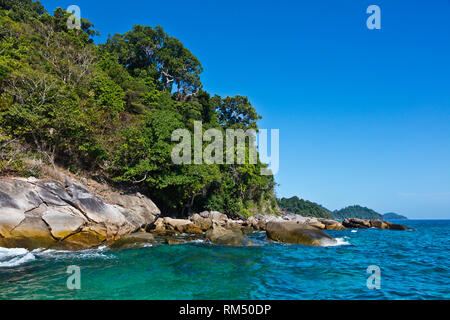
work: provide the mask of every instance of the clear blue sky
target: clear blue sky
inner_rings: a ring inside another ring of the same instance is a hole
[[[171,35],[180,39],[201,61],[205,70],[201,78],[207,91],[223,95],[247,95],[262,116],[259,128],[280,128],[280,171],[276,178],[280,185],[277,189],[278,196],[290,197],[294,195],[320,203],[332,210],[355,204],[367,206],[381,213],[392,211],[404,214],[411,218],[450,218],[450,0],[425,1],[331,0],[286,1],[244,0],[214,1],[210,0],[134,1],[71,0],[67,1],[43,0],[43,4],[50,12],[58,6],[66,8],[73,3],[81,7],[82,15],[93,22],[102,35],[96,42],[104,42],[108,34],[127,32],[134,24],[161,25]],[[366,29],[366,9],[371,3],[381,7],[382,30]]]

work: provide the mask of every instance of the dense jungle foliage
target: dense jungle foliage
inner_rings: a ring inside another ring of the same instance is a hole
[[[204,92],[200,76],[203,70],[200,61],[177,39],[164,32],[163,28],[137,25],[125,34],[115,34],[103,44],[96,44],[93,40],[98,34],[91,22],[82,18],[81,29],[68,30],[67,21],[71,15],[59,7],[50,15],[40,3],[30,0],[0,0],[0,174],[7,175],[40,176],[42,165],[59,166],[78,174],[88,174],[123,187],[136,189],[150,196],[165,213],[185,214],[192,211],[217,210],[232,216],[247,216],[256,212],[271,212],[276,210],[273,176],[259,175],[265,164],[209,164],[175,165],[171,160],[171,151],[176,142],[171,141],[172,131],[182,128],[193,131],[194,121],[202,121],[204,131],[215,127],[223,132],[227,129],[257,129],[257,120],[261,118],[245,96],[222,97]]]

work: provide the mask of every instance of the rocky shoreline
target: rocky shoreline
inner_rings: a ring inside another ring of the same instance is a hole
[[[162,216],[161,212],[149,198],[139,193],[122,193],[105,188],[102,193],[97,185],[90,189],[85,185],[66,176],[63,182],[52,180],[40,180],[33,178],[9,178],[0,180],[0,247],[12,248],[78,250],[106,245],[112,248],[126,248],[161,243],[173,245],[202,240],[218,245],[237,246],[247,246],[255,244],[245,235],[250,232],[265,231],[269,240],[297,244],[320,246],[325,242],[336,241],[322,230],[345,230],[349,228],[374,228],[396,230],[409,230],[405,226],[377,220],[346,219],[342,223],[335,220],[304,217],[293,214],[285,214],[278,216],[267,216],[257,215],[244,220],[234,220],[219,212],[207,212],[195,213],[185,219],[177,219]],[[101,196],[93,193],[92,189],[96,190]]]

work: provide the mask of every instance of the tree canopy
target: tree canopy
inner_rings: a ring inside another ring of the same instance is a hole
[[[383,217],[382,215],[371,209],[357,205],[353,205],[339,210],[334,211],[333,214],[336,218],[341,219],[351,218],[370,219],[382,219]]]
[[[175,143],[170,140],[174,129],[186,129],[193,133],[194,121],[202,121],[204,131],[214,127],[224,133],[227,128],[256,129],[259,116],[246,96],[220,97],[204,91],[200,77],[203,69],[198,59],[177,39],[168,35],[159,25],[155,27],[136,25],[129,32],[112,36],[103,45],[96,45],[92,40],[98,33],[91,22],[82,18],[81,30],[69,30],[67,26],[68,13],[60,7],[50,15],[39,2],[28,0],[0,0],[0,174],[5,175],[13,174],[40,176],[40,163],[64,167],[76,173],[93,175],[123,188],[137,189],[149,195],[165,213],[183,214],[195,210],[219,210],[229,215],[244,216],[250,214],[254,208],[271,211],[276,208],[273,190],[275,184],[272,176],[260,176],[260,169],[266,166],[262,163],[233,165],[221,164],[177,165],[171,162],[171,151]]]
[[[279,207],[289,212],[303,216],[315,217],[322,218],[332,218],[331,212],[327,209],[316,203],[302,199],[301,199],[296,196],[289,198],[282,198],[277,200]]]

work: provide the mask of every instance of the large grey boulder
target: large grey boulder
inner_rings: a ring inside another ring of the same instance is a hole
[[[39,207],[42,203],[42,201],[36,193],[33,186],[23,181],[18,181],[11,179],[7,179],[0,183],[0,236],[5,237],[3,238],[10,236],[10,232],[19,225],[26,218],[25,213]]]
[[[246,246],[254,244],[249,238],[244,235],[240,229],[227,229],[214,223],[214,226],[206,232],[205,236],[209,240],[214,244],[228,246]]]
[[[113,193],[108,196],[107,202],[116,206],[119,210],[125,217],[127,221],[134,225],[137,228],[146,228],[152,224],[161,213],[155,204],[147,197],[137,192],[138,193],[125,194]]]
[[[346,230],[346,227],[345,227],[339,222],[335,220],[329,219],[323,219],[323,218],[318,220],[324,225],[326,230]]]
[[[154,237],[152,234],[145,232],[138,232],[136,233],[128,234],[113,242],[109,247],[115,249],[126,249],[143,247],[148,245],[152,245],[155,241]]]
[[[179,234],[183,233],[194,234],[202,234],[203,232],[202,228],[191,221],[186,219],[175,219],[168,217],[158,218],[154,224],[151,232],[162,235]]]
[[[59,208],[58,207],[54,208],[48,208],[42,216],[43,221],[47,224],[53,237],[59,240],[61,240],[77,232],[82,230],[82,227],[86,224],[88,224],[88,220],[82,215],[78,212],[74,210],[70,207],[63,207]]]
[[[227,224],[229,219],[228,219],[227,215],[224,214],[216,211],[210,211],[212,212],[206,211],[202,212],[199,215],[204,218],[208,218],[217,223],[221,225],[223,225]]]
[[[266,217],[259,215],[257,216],[252,216],[248,218],[245,222],[245,226],[246,225],[254,229],[254,230],[258,230],[262,231],[265,230],[267,221]]]
[[[309,226],[309,225],[293,221],[272,221],[267,223],[266,228],[267,235],[268,239],[280,242],[295,244],[318,246],[324,245],[324,243],[334,239],[324,232],[315,227]]]
[[[190,218],[190,222],[191,221],[196,225],[202,229],[204,231],[205,231],[211,228],[213,224],[212,220],[209,218],[205,218],[200,215],[196,213],[197,214],[193,214]]]
[[[47,248],[56,248],[79,249],[97,246],[104,242],[116,240],[151,224],[160,213],[158,209],[151,200],[140,194],[123,195],[118,193],[111,194],[105,199],[94,194],[80,184],[68,179],[63,184],[55,180],[38,180],[34,178],[12,178],[0,180],[0,246],[4,247]]]

